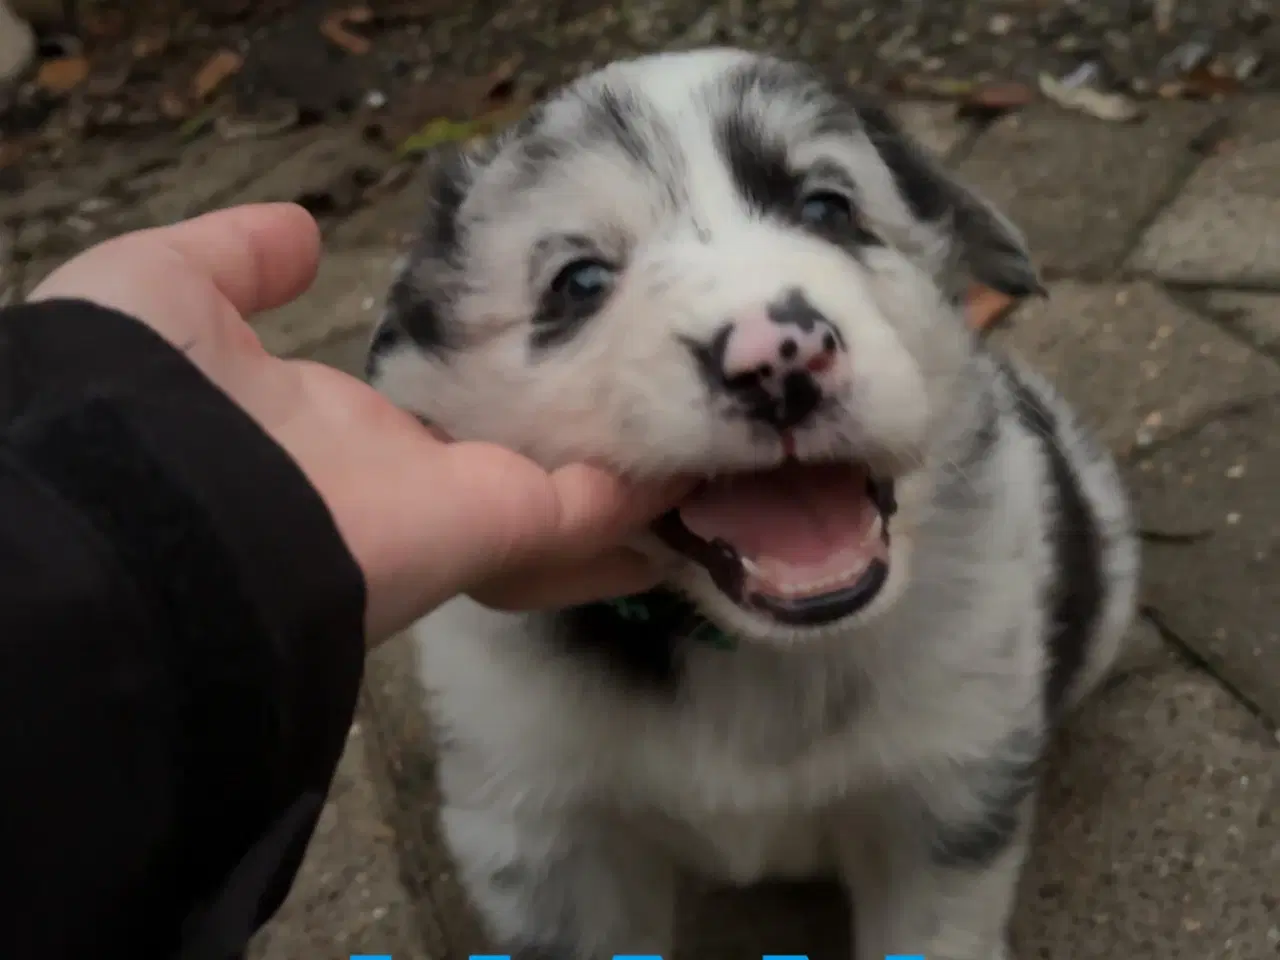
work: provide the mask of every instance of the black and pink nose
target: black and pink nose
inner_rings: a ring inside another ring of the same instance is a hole
[[[721,326],[708,344],[689,343],[712,389],[728,393],[738,402],[746,417],[784,431],[800,425],[818,409],[827,393],[847,372],[847,352],[840,331],[797,290],[791,290],[782,298],[755,313],[746,314]]]

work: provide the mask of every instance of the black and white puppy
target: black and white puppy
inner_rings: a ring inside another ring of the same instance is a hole
[[[498,945],[518,957],[595,958],[623,952],[670,954],[676,875],[687,868],[734,885],[769,877],[839,876],[855,902],[857,957],[923,953],[930,960],[999,960],[1028,836],[1040,755],[1057,720],[1112,664],[1133,611],[1138,554],[1118,473],[1044,382],[985,348],[966,327],[961,297],[973,279],[1019,296],[1040,290],[1020,232],[983,200],[948,177],[877,108],[831,87],[801,66],[720,48],[615,63],[554,95],[496,144],[436,161],[423,234],[397,277],[370,353],[369,377],[386,395],[457,437],[502,443],[549,467],[590,457],[636,476],[702,475],[706,482],[641,544],[670,570],[664,587],[641,597],[530,616],[501,614],[458,599],[414,628],[429,709],[441,735],[442,827],[465,884]]]

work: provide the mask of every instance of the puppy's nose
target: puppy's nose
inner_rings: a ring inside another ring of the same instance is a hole
[[[801,425],[820,406],[825,393],[846,375],[848,357],[840,331],[796,289],[760,310],[747,311],[721,328],[703,358],[714,366],[714,379],[738,400],[747,416],[782,431]]]

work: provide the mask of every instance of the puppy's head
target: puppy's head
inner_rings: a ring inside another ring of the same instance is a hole
[[[671,562],[671,581],[725,628],[762,642],[793,643],[865,620],[892,604],[908,578],[914,514],[925,508],[931,473],[945,460],[973,349],[959,302],[972,279],[1016,295],[1039,285],[1018,231],[983,201],[944,175],[881,111],[833,89],[799,66],[731,50],[706,50],[613,64],[550,98],[516,129],[480,151],[438,157],[430,169],[432,201],[420,238],[395,282],[369,359],[370,380],[393,400],[459,439],[485,439],[513,448],[550,468],[579,458],[606,462],[633,476],[700,474],[706,481],[684,505],[655,524],[647,548]]]

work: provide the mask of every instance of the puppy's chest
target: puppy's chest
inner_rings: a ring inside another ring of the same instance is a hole
[[[853,753],[862,724],[841,715],[835,703],[798,704],[775,689],[758,697],[720,701],[695,716],[686,715],[660,741],[651,741],[632,769],[634,795],[644,796],[639,825],[689,866],[732,883],[749,883],[765,878],[807,877],[829,873],[831,844],[825,827],[833,814],[857,801],[861,785],[853,777]]]
[[[677,862],[701,875],[716,878],[728,884],[745,885],[768,879],[804,879],[834,875],[837,866],[832,854],[833,844],[826,828],[827,818],[823,813],[803,810],[773,810],[748,812],[706,811],[678,819],[656,814],[642,818],[639,828],[654,842],[666,848]]]

